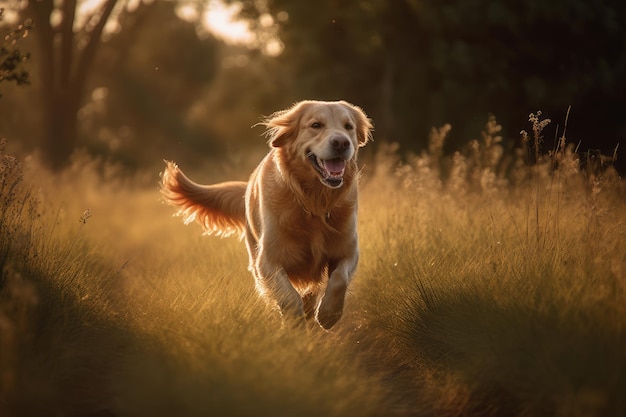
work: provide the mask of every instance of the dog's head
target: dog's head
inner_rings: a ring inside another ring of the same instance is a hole
[[[269,144],[273,147],[283,149],[290,157],[302,161],[311,174],[316,176],[325,186],[332,188],[340,188],[344,183],[344,175],[347,168],[351,168],[354,164],[358,148],[364,146],[371,138],[372,124],[362,109],[344,101],[329,102],[315,101],[301,101],[289,109],[277,112],[270,116],[263,124],[268,128]]]

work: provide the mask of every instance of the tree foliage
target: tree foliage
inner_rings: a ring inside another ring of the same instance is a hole
[[[125,13],[119,20],[122,30],[110,37],[101,47],[95,64],[98,69],[91,77],[88,87],[94,92],[81,113],[81,133],[85,143],[94,150],[113,155],[132,166],[150,163],[150,159],[160,162],[164,157],[172,158],[182,152],[193,153],[215,153],[220,151],[220,142],[214,139],[211,131],[203,130],[188,122],[188,112],[203,95],[219,69],[219,45],[214,38],[199,39],[193,23],[176,18],[175,11],[176,4],[172,2],[154,2],[147,4],[142,4],[131,13]],[[161,153],[157,156],[148,149],[160,149]],[[105,99],[99,99],[101,94],[106,95]]]
[[[3,35],[2,44],[0,44],[0,82],[13,82],[19,85],[26,85],[30,83],[30,74],[22,65],[29,60],[30,54],[22,52],[18,47],[19,40],[27,37],[32,27],[29,20],[19,24],[16,28]],[[4,10],[0,7],[0,22],[3,18],[3,14]]]
[[[281,25],[279,33],[285,44],[285,51],[279,59],[292,70],[292,94],[297,97],[346,98],[363,105],[376,121],[377,137],[399,141],[413,147],[425,147],[429,129],[449,121],[453,125],[452,140],[463,141],[478,133],[489,112],[495,113],[513,136],[526,121],[526,115],[540,108],[560,121],[571,104],[573,117],[570,121],[570,133],[596,141],[599,125],[611,147],[626,133],[619,116],[626,98],[626,15],[618,0],[572,0],[508,2],[457,0],[445,2],[425,0],[342,2],[323,0],[316,2],[297,2],[286,0],[269,0],[266,5],[271,14],[288,13],[288,19]],[[244,12],[253,16],[257,2],[248,1]]]
[[[84,147],[122,159],[131,166],[166,157],[148,154],[150,150],[162,149],[164,153],[222,154],[226,151],[240,151],[254,140],[262,146],[258,132],[248,129],[261,117],[301,99],[345,99],[363,107],[376,124],[376,144],[387,140],[401,143],[406,150],[425,150],[431,128],[451,123],[446,152],[457,148],[478,136],[489,114],[495,114],[502,125],[504,146],[513,146],[530,113],[538,110],[563,123],[568,106],[572,108],[567,127],[569,139],[582,142],[581,149],[596,148],[609,155],[626,134],[622,119],[626,93],[626,14],[618,0],[573,0],[498,2],[491,0],[418,0],[339,2],[335,0],[300,2],[289,0],[223,0],[240,6],[240,17],[246,19],[257,38],[255,45],[229,45],[197,29],[212,1],[132,2],[105,0],[87,17],[76,15],[81,0],[59,1],[29,1],[22,18],[31,17],[39,48],[32,58],[32,91],[40,92],[41,115],[33,116],[28,128],[41,125],[45,129],[40,146],[54,167],[62,167],[75,147]],[[270,55],[260,44],[278,40],[283,45],[279,56]],[[195,22],[177,17],[178,8],[188,5],[195,11]],[[103,28],[112,14],[119,30],[102,38]],[[18,118],[23,125],[26,117],[22,112]]]

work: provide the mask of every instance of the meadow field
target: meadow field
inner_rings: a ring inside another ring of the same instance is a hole
[[[441,154],[448,126],[433,131],[428,152],[408,156],[392,145],[379,144],[377,155],[363,159],[359,213],[360,265],[347,297],[344,318],[329,332],[281,318],[258,298],[247,265],[246,245],[236,239],[205,236],[197,225],[185,226],[159,198],[157,171],[129,175],[107,163],[78,155],[70,168],[54,174],[41,169],[35,157],[20,162],[0,149],[0,416],[605,416],[626,415],[626,188],[612,167],[596,169],[561,138],[554,147],[539,146],[547,122],[535,118],[524,146],[515,152],[503,152],[496,120],[490,120],[479,140],[471,141],[465,149],[448,157]],[[188,173],[199,182],[246,178],[252,167],[225,167],[208,160],[206,169]]]

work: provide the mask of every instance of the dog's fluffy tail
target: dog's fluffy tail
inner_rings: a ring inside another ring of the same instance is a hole
[[[234,181],[221,183],[213,185],[201,185],[194,182],[185,175],[174,162],[166,161],[166,167],[161,176],[161,193],[166,202],[178,208],[177,215],[183,216],[185,224],[196,221],[204,228],[206,233],[221,236],[229,236],[235,234],[241,238],[245,230],[245,194],[247,183]]]

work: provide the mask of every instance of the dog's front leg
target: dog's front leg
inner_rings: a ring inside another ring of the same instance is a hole
[[[337,262],[336,265],[329,265],[329,277],[326,289],[317,313],[317,320],[323,328],[330,329],[340,319],[342,315],[346,291],[349,283],[354,272],[358,261],[358,253],[356,250],[355,255]]]
[[[293,315],[297,317],[304,317],[304,312],[302,299],[300,295],[291,284],[287,274],[281,266],[273,264],[261,253],[256,262],[254,272],[257,289],[261,295],[265,297],[268,301],[276,303],[280,309],[282,314],[286,314]]]

